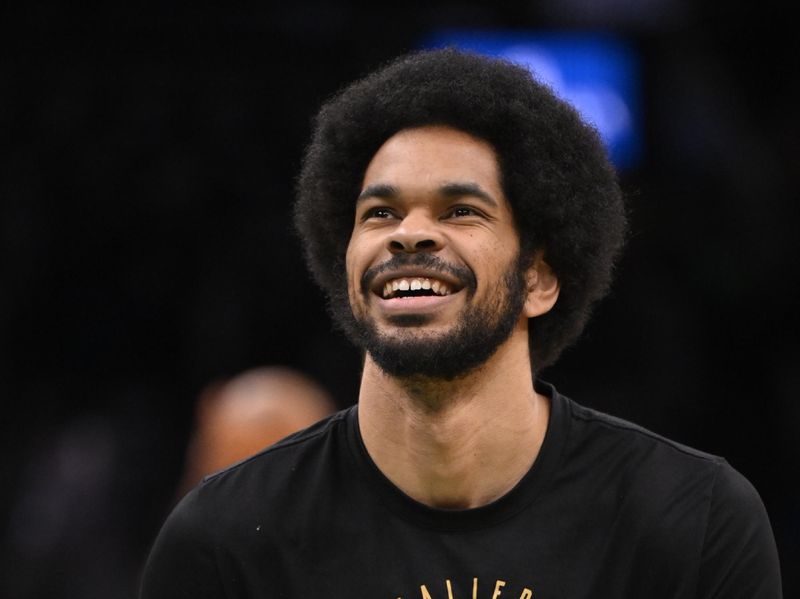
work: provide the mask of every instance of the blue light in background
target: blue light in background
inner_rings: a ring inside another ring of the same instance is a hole
[[[486,55],[502,57],[528,67],[538,80],[550,86],[560,97],[573,105],[585,119],[597,128],[608,150],[611,159],[620,170],[636,167],[642,155],[639,58],[633,48],[620,39],[608,34],[593,34],[546,32],[507,32],[495,30],[440,30],[425,38],[420,45],[423,49],[452,46]]]

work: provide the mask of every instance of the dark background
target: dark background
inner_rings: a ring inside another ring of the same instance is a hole
[[[173,501],[198,394],[210,382],[262,364],[295,365],[328,387],[341,407],[355,401],[360,357],[330,327],[320,294],[308,280],[289,221],[293,184],[315,109],[342,84],[409,49],[435,26],[610,31],[620,34],[639,50],[642,62],[646,153],[640,167],[622,174],[632,213],[632,234],[613,294],[599,308],[582,341],[543,377],[580,402],[625,417],[689,445],[725,456],[758,487],[770,514],[781,554],[786,597],[800,594],[800,494],[795,486],[800,470],[800,373],[797,205],[800,182],[797,34],[780,3],[767,1],[720,9],[710,3],[674,0],[498,2],[406,3],[389,7],[352,0],[323,0],[243,8],[147,8],[108,4],[82,9],[56,4],[37,4],[1,14],[0,124],[6,157],[0,163],[0,391],[2,406],[1,592],[7,597],[133,597],[142,558]]]

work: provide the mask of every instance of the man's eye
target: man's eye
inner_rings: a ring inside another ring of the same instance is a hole
[[[385,219],[392,218],[393,214],[391,210],[387,208],[381,207],[376,207],[378,208],[373,208],[365,212],[364,217],[366,219],[374,218],[381,219]]]
[[[448,214],[449,217],[463,217],[474,216],[479,215],[478,211],[470,207],[466,206],[458,206],[451,209]]]

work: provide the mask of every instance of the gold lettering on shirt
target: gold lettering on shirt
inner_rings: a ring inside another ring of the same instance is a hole
[[[443,590],[440,582],[437,582],[432,586],[433,594],[426,584],[420,585],[420,599],[444,599]],[[516,597],[516,594],[519,587],[513,584],[508,590],[503,588],[507,586],[507,581],[500,579],[496,579],[492,594],[490,599],[499,599],[504,590]],[[446,591],[446,599],[458,599],[455,594],[454,585],[452,580],[448,578],[444,580],[444,591]],[[472,583],[472,590],[471,599],[488,599],[488,595],[484,594],[478,595],[479,577],[474,577]],[[518,599],[533,599],[533,590],[527,587],[523,587]],[[403,596],[396,596],[396,599],[403,599]],[[490,585],[487,589],[493,589]],[[458,582],[456,579],[456,588]]]
[[[497,580],[496,583],[493,595],[492,594],[492,599],[496,599],[500,596],[502,587],[506,585],[506,582],[501,580]]]

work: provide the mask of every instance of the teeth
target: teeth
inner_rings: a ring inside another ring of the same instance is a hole
[[[400,278],[385,282],[382,292],[384,298],[390,298],[396,296],[396,291],[421,290],[432,290],[436,295],[445,296],[451,294],[452,291],[447,284],[439,280],[419,277],[412,278]]]

